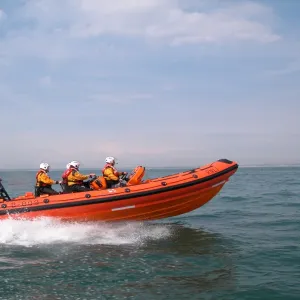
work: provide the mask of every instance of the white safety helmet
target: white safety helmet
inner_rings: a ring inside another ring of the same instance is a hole
[[[113,157],[106,157],[105,162],[109,164],[114,164],[115,162],[115,158]]]
[[[73,161],[69,163],[70,168],[71,166],[77,169],[79,169],[80,163],[77,161]]]
[[[70,168],[70,164],[69,162],[66,166],[66,169],[69,169]]]
[[[40,169],[47,171],[49,171],[50,166],[49,165],[48,163],[41,163],[40,165]]]

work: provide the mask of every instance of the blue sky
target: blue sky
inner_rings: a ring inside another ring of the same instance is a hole
[[[132,166],[140,164],[148,166],[196,166],[225,157],[237,161],[242,165],[257,164],[291,164],[300,162],[300,98],[300,22],[299,17],[300,1],[290,0],[251,1],[181,0],[116,0],[111,2],[102,0],[32,0],[22,1],[0,0],[0,91],[2,142],[1,147],[0,168],[36,168],[41,161],[47,161],[54,168],[64,167],[69,160],[80,160],[85,167],[102,167],[105,156],[112,155],[118,158],[120,166]]]

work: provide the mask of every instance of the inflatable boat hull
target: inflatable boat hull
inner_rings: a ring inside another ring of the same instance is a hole
[[[31,194],[18,197],[9,201],[2,201],[0,212],[0,219],[9,218],[22,218],[31,219],[41,217],[55,217],[63,220],[76,221],[123,221],[154,220],[176,216],[190,212],[204,205],[218,194],[224,185],[229,179],[238,169],[238,163],[222,159],[199,168],[159,178],[147,180],[139,184],[122,187],[84,192],[64,194],[52,196],[45,195],[38,197],[33,197]]]

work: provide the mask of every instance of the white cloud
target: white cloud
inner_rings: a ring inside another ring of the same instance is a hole
[[[42,28],[54,31],[61,30],[70,30],[71,35],[77,37],[85,37],[109,34],[142,37],[148,40],[157,39],[175,45],[190,43],[222,42],[230,40],[249,40],[261,42],[272,42],[278,40],[279,36],[273,33],[268,24],[271,13],[264,6],[248,2],[241,4],[234,3],[223,8],[207,11],[203,9],[195,11],[185,10],[177,0],[117,0],[113,1],[99,0],[28,0],[22,15],[36,20]]]
[[[270,14],[263,6],[249,3],[243,4],[233,5],[225,9],[217,9],[212,12],[198,11],[186,11],[181,8],[178,1],[168,0],[147,0],[143,1],[125,0],[118,0],[111,2],[103,0],[98,1],[92,0],[80,0],[78,7],[80,17],[77,24],[73,24],[72,29],[72,33],[76,36],[95,36],[108,33],[117,35],[138,36],[148,39],[160,39],[171,44],[176,45],[191,43],[223,42],[230,40],[251,40],[261,42],[272,42],[278,40],[279,36],[272,33],[272,31],[264,21],[265,16]],[[257,20],[253,19],[257,16]]]
[[[208,10],[206,0],[199,0],[196,6],[197,10],[189,8],[189,3],[193,4],[193,0],[183,2],[175,0],[116,0],[111,2],[103,0],[28,0],[25,5],[21,6],[10,17],[10,23],[17,19],[21,27],[15,26],[11,30],[8,26],[6,34],[0,43],[0,56],[5,63],[13,62],[16,57],[26,57],[45,58],[51,62],[92,56],[98,59],[126,56],[125,50],[121,47],[113,47],[114,43],[107,44],[99,38],[96,43],[94,38],[104,36],[137,38],[152,44],[180,46],[187,44],[221,44],[237,41],[245,41],[267,43],[276,41],[281,38],[271,30],[273,13],[264,6],[250,2],[225,4],[221,7],[216,4],[213,10],[211,3]],[[4,11],[0,15],[0,20],[4,15]],[[135,49],[131,49],[130,53],[134,53]]]

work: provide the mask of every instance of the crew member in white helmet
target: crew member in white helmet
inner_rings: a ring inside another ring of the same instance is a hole
[[[56,181],[51,179],[48,173],[50,169],[50,165],[47,163],[42,163],[41,162],[39,171],[36,174],[36,181],[35,194],[37,198],[39,196],[43,194],[55,195],[60,193],[56,191],[52,188],[52,184],[57,184],[61,183],[60,181]]]
[[[105,162],[106,163],[103,169],[102,170],[103,177],[104,177],[107,183],[107,187],[109,188],[114,187],[125,186],[126,184],[127,183],[121,180],[120,181],[120,176],[125,175],[127,175],[127,172],[118,172],[116,168],[114,167],[115,163],[115,158],[110,156],[111,157],[106,157]]]

